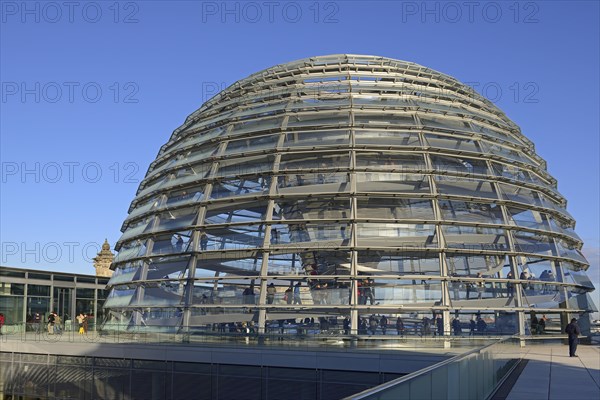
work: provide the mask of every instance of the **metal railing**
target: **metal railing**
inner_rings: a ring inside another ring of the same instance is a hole
[[[313,327],[314,331],[300,330],[296,327],[285,327],[270,328],[264,333],[249,329],[244,332],[223,331],[207,329],[184,332],[160,332],[150,327],[111,324],[110,328],[96,331],[89,329],[81,334],[76,326],[71,329],[62,329],[50,332],[46,324],[35,325],[22,323],[3,326],[0,342],[12,341],[38,343],[96,343],[117,344],[121,343],[154,344],[172,344],[216,346],[223,345],[230,347],[267,346],[296,348],[333,349],[355,348],[361,349],[414,350],[442,350],[444,354],[461,352],[497,341],[497,337],[487,336],[426,336],[372,335],[346,335],[340,330],[319,330],[318,326]]]
[[[410,398],[423,400],[454,399],[471,399],[478,400],[490,398],[504,380],[523,357],[523,352],[520,345],[520,338],[515,336],[502,339],[494,343],[472,350],[439,363],[367,390],[346,398],[346,400],[392,400]]]

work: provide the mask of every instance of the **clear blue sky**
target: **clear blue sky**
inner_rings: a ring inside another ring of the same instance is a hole
[[[223,87],[269,66],[305,57],[337,53],[372,54],[416,62],[468,82],[492,99],[536,145],[537,153],[548,161],[550,173],[559,180],[559,189],[569,201],[568,209],[578,221],[576,230],[585,241],[584,251],[593,265],[590,274],[598,284],[599,222],[599,5],[598,1],[476,2],[471,8],[463,2],[276,1],[272,2],[226,2],[156,1],[108,2],[28,2],[1,1],[0,78],[2,85],[0,118],[2,175],[1,220],[2,265],[91,273],[90,261],[106,236],[112,245],[119,238],[121,224],[146,169],[170,134],[219,87]]]

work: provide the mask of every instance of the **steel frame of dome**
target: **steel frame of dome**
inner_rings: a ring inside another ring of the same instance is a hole
[[[314,317],[349,317],[353,334],[359,332],[360,320],[374,314],[411,317],[439,313],[449,334],[451,314],[489,313],[499,326],[506,315],[515,323],[506,333],[525,333],[526,313],[586,313],[594,308],[587,293],[595,289],[584,273],[589,264],[580,252],[582,242],[573,230],[575,223],[543,159],[536,155],[532,142],[493,104],[453,78],[416,64],[382,57],[355,55],[333,55],[300,60],[266,69],[228,87],[188,117],[161,149],[141,184],[124,222],[106,306],[113,322],[187,332],[205,329],[212,324],[255,322],[259,332],[279,320]]]

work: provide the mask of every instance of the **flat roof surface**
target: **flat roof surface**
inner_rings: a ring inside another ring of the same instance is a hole
[[[578,357],[569,357],[569,350],[568,345],[554,344],[527,345],[529,350],[525,356],[529,361],[516,382],[506,399],[510,400],[565,399],[600,399],[600,348],[599,344],[587,345],[579,345],[577,351]]]

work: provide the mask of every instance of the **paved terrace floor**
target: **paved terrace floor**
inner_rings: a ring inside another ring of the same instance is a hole
[[[577,352],[578,357],[569,357],[568,346],[559,344],[540,344],[526,346],[528,362],[506,399],[511,400],[572,400],[600,400],[600,346],[596,344],[588,345],[579,345]]]

